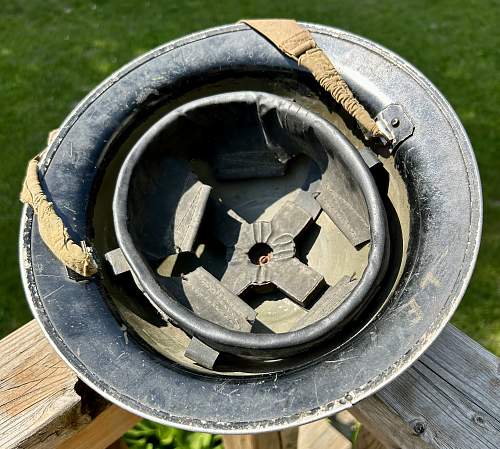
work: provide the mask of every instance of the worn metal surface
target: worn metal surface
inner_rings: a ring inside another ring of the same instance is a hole
[[[345,408],[371,394],[393,379],[412,363],[436,337],[455,309],[470,279],[479,244],[482,208],[479,178],[473,152],[462,126],[448,103],[429,81],[413,67],[389,51],[357,36],[327,27],[308,25],[316,41],[335,62],[338,69],[361,101],[376,113],[390,104],[403,104],[415,127],[413,135],[400,144],[393,160],[408,190],[412,238],[409,242],[405,268],[383,310],[372,323],[343,346],[321,356],[304,368],[235,378],[219,375],[200,375],[145,348],[139,340],[128,336],[108,305],[113,303],[99,277],[82,284],[70,280],[64,269],[41,242],[31,211],[25,207],[21,228],[21,271],[30,306],[52,344],[82,379],[107,398],[142,416],[183,428],[228,433],[262,432],[310,422]],[[209,78],[223,86],[227,79],[264,76],[264,66],[270,75],[308,82],[303,72],[266,41],[243,25],[231,25],[190,36],[158,48],[135,61],[103,82],[68,117],[42,163],[43,180],[77,240],[91,240],[98,230],[92,228],[93,196],[100,171],[106,167],[114,145],[143,114],[156,108],[159,103],[192,88],[196,80]],[[105,263],[102,255],[97,254],[102,268]],[[196,401],[188,400],[194,394],[199,394]]]
[[[159,260],[170,254],[191,251],[209,198],[211,187],[202,183],[192,171],[187,161],[176,158],[165,157],[160,160],[151,161],[144,171],[139,173],[135,181],[141,194],[132,195],[130,200],[134,207],[135,214],[133,218],[135,225],[133,238],[148,257]],[[152,211],[155,215],[153,220],[151,216]]]
[[[301,328],[311,324],[331,314],[335,309],[341,305],[344,300],[356,285],[355,279],[348,276],[346,276],[333,286],[329,287],[319,300],[309,310],[306,315],[295,324],[294,328]]]

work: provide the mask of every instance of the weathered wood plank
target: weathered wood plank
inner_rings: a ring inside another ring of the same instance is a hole
[[[224,449],[282,449],[280,434],[280,432],[270,432],[268,433],[258,434],[254,435],[250,434],[244,435],[225,435],[223,438]]]
[[[40,448],[53,447],[53,440],[65,437],[90,421],[90,416],[81,413],[81,399],[74,389],[78,379],[50,347],[34,320],[0,341],[0,352],[2,363],[0,367],[0,448],[34,447],[38,443]]]
[[[108,407],[86,426],[58,446],[58,449],[79,449],[100,448],[105,449],[121,437],[124,433],[138,422],[140,418],[116,406]],[[119,446],[126,446],[123,442],[119,442]]]
[[[356,442],[355,449],[399,449],[394,446],[389,447],[385,445],[373,436],[373,434],[369,432],[366,426],[362,426],[358,434]]]
[[[352,445],[350,441],[330,424],[328,419],[324,419],[319,421],[291,429],[260,434],[248,435],[229,435],[223,437],[224,445],[224,449],[352,449]]]
[[[387,448],[369,432],[366,426],[361,425],[359,422],[349,411],[345,410],[331,417],[329,421],[336,431],[340,432],[349,443],[354,439],[354,435],[357,435],[355,441],[355,449],[398,449],[396,448]]]
[[[282,448],[283,449],[297,449],[298,437],[299,431],[299,427],[295,427],[293,428],[287,429],[280,432],[280,437]]]
[[[0,448],[5,449],[17,448],[44,449],[52,449],[63,443],[65,449],[84,447],[88,449],[104,449],[121,436],[139,418],[105,402],[89,389],[81,384],[77,377],[66,365],[52,349],[35,321],[32,321],[0,341],[0,441]],[[107,422],[105,418],[111,415],[120,417],[112,426],[104,427],[107,437],[93,445],[79,446],[70,446],[68,439],[82,431],[94,422],[94,427]],[[78,394],[79,389],[84,392],[85,400]]]
[[[440,336],[427,352],[409,369],[389,385],[373,396],[359,403],[352,409],[352,413],[381,441],[388,447],[415,449],[423,448],[456,449],[500,449],[500,366],[499,359],[461,332],[449,324]]]
[[[324,419],[319,421],[299,427],[298,442],[298,449],[352,449],[352,445],[350,441],[330,424],[328,419]]]

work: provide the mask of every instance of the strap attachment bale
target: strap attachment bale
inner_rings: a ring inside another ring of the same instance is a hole
[[[311,33],[300,25],[295,20],[283,19],[266,19],[262,20],[241,20],[265,37],[286,55],[291,58],[310,71],[319,83],[358,123],[366,132],[369,137],[382,137],[387,138],[376,122],[371,117],[364,107],[355,97],[353,93],[322,49],[318,47]]]
[[[28,164],[27,171],[20,196],[22,202],[31,206],[37,218],[40,235],[43,241],[55,256],[67,267],[84,277],[89,277],[97,272],[97,266],[89,249],[84,242],[79,245],[70,238],[68,231],[60,217],[55,210],[53,204],[49,202],[41,186],[38,171],[38,163],[43,152],[31,160]],[[50,143],[55,132],[51,132],[48,143]]]

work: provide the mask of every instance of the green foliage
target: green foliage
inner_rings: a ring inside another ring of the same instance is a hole
[[[357,447],[357,444],[359,435],[361,428],[361,424],[358,422],[357,421],[353,427],[353,428],[350,440],[355,448]]]
[[[160,425],[147,420],[143,420],[124,435],[124,439],[130,449],[223,449],[222,440],[221,436],[204,433],[189,432],[171,427]]]

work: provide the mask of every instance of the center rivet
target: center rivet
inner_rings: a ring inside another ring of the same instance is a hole
[[[248,255],[249,259],[253,264],[262,266],[270,262],[272,258],[272,254],[273,250],[270,246],[264,243],[257,243],[249,250]]]

